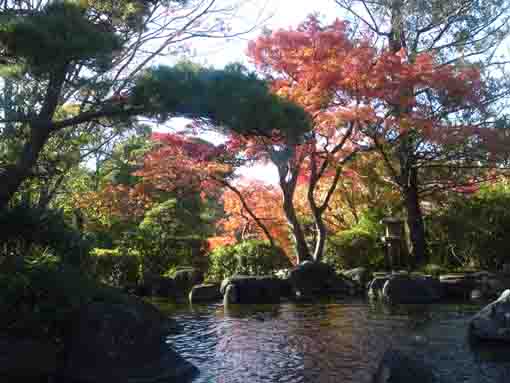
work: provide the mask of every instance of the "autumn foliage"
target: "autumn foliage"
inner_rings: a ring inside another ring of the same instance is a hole
[[[191,137],[187,137],[175,134],[153,134],[152,139],[159,143],[155,149],[145,156],[142,169],[133,174],[143,178],[143,182],[148,183],[156,190],[182,192],[198,191],[204,194],[211,193],[217,193],[218,187],[216,180],[223,180],[233,172],[233,166],[224,160],[229,157],[223,145],[216,146],[206,141]]]
[[[287,255],[292,258],[293,252],[292,244],[290,240],[290,235],[283,211],[281,191],[274,186],[255,181],[250,181],[238,184],[237,188],[241,193],[245,202],[256,216],[267,229],[270,235],[277,245],[284,249]],[[260,227],[247,212],[239,196],[230,189],[226,189],[222,196],[223,205],[225,212],[225,218],[219,221],[219,225],[224,235],[228,238],[243,240],[250,239],[256,239],[267,240],[266,235]]]
[[[484,92],[479,70],[469,66],[438,65],[433,56],[427,53],[409,57],[404,49],[395,53],[388,49],[382,50],[375,47],[370,39],[355,41],[350,38],[348,23],[338,20],[324,27],[316,17],[310,17],[296,29],[280,30],[261,37],[250,43],[248,53],[259,69],[275,78],[273,88],[275,92],[301,104],[315,117],[315,127],[328,136],[336,133],[339,127],[352,120],[363,126],[377,126],[381,133],[392,129],[398,132],[404,132],[410,128],[419,130],[431,138],[439,138],[437,128],[445,127],[440,114],[435,112],[432,100],[441,102],[441,108],[456,108],[461,104],[478,104]],[[387,113],[398,109],[398,115]]]
[[[496,146],[498,133],[493,130],[481,128],[464,121],[461,111],[470,108],[483,114],[485,90],[479,71],[475,66],[442,64],[430,53],[411,54],[404,48],[395,51],[376,43],[370,32],[353,39],[349,23],[337,20],[328,25],[323,25],[317,17],[311,16],[296,28],[266,33],[249,44],[248,55],[259,70],[271,79],[274,92],[303,106],[313,119],[313,129],[306,141],[294,147],[291,160],[287,162],[285,170],[291,169],[302,185],[308,185],[307,202],[315,220],[316,230],[325,237],[324,218],[337,186],[350,176],[341,169],[360,152],[389,150],[404,139],[412,136],[413,144],[406,149],[405,157],[413,160],[403,166],[423,167],[435,162],[466,161],[465,157],[452,155],[458,147],[474,140],[483,144]],[[399,158],[387,153],[377,159],[386,164],[392,180],[405,194],[411,186],[405,184],[408,169],[397,170]],[[443,185],[465,183],[465,179],[460,180],[459,175],[436,172],[433,176],[450,177],[439,182]],[[323,251],[319,240],[314,252],[314,258],[318,259]],[[351,178],[354,183],[362,181]]]

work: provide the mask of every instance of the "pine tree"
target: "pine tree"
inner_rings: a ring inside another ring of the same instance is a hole
[[[0,136],[6,140],[0,151],[0,208],[5,208],[22,184],[36,172],[45,148],[51,140],[60,135],[61,139],[74,134],[80,139],[93,129],[114,131],[122,126],[134,127],[139,125],[138,116],[145,116],[163,121],[176,115],[196,118],[205,123],[234,130],[244,134],[270,134],[273,129],[279,129],[286,134],[292,135],[308,128],[308,117],[301,109],[270,94],[265,83],[238,66],[217,70],[202,68],[190,64],[171,67],[148,67],[153,59],[164,51],[196,35],[205,22],[201,18],[213,9],[216,1],[146,1],[83,0],[79,1],[63,1],[31,2],[5,1],[0,6],[0,72],[3,78],[2,121]],[[156,21],[178,23],[179,13],[187,11],[188,19],[182,24],[168,25],[160,31],[154,30]],[[224,23],[220,20],[208,26],[208,33],[227,36]],[[142,48],[148,40],[153,48],[149,53]],[[61,145],[55,145],[57,155]]]

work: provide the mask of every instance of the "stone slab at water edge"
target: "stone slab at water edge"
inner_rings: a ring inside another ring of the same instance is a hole
[[[94,383],[111,383],[115,382],[144,383],[158,382],[162,380],[169,383],[187,382],[198,373],[196,368],[173,351],[166,342],[166,336],[173,332],[176,326],[171,320],[150,304],[131,297],[125,304],[91,303],[81,309],[69,337],[66,341],[66,358],[64,367],[57,374],[73,382]]]
[[[505,290],[497,300],[489,304],[473,317],[470,323],[469,330],[470,335],[475,338],[481,340],[489,340],[510,342],[510,290]]]
[[[432,383],[437,382],[435,376],[432,372],[430,367],[425,365],[423,361],[412,357],[399,350],[390,349],[385,352],[376,372],[372,379],[372,383]]]
[[[358,284],[348,277],[344,275],[338,275],[330,265],[324,263],[318,262],[305,261],[291,270],[289,276],[289,281],[295,294],[297,297],[326,296],[347,296],[356,294],[358,290]]]
[[[194,303],[207,302],[213,302],[221,300],[222,296],[220,289],[220,284],[203,284],[194,286],[189,294],[189,302],[193,304]]]
[[[271,276],[239,276],[228,277],[221,283],[221,292],[223,295],[225,304],[260,304],[279,303],[282,296],[288,295],[289,286],[287,282]]]
[[[406,273],[396,273],[383,276],[376,276],[370,284],[368,294],[374,298],[381,298],[395,304],[425,304],[439,301],[443,295],[443,289],[439,281],[432,277],[414,275],[410,275]]]

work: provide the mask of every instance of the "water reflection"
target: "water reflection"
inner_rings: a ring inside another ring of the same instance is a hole
[[[327,302],[316,304],[290,304],[258,306],[232,305],[225,309],[220,305],[185,307],[175,307],[173,315],[184,328],[184,332],[169,339],[176,349],[198,366],[202,373],[196,382],[244,383],[295,382],[354,382],[359,383],[368,382],[383,352],[390,346],[403,348],[423,358],[437,370],[442,382],[510,382],[510,348],[472,345],[466,337],[467,322],[479,307],[458,305],[386,306],[358,301],[337,303]]]

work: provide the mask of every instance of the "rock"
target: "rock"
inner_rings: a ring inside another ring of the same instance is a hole
[[[178,291],[186,292],[192,288],[195,285],[201,284],[204,280],[204,276],[203,272],[197,269],[193,268],[187,268],[181,269],[176,271],[174,277],[175,285]]]
[[[220,290],[223,295],[225,305],[226,304],[236,303],[245,304],[279,303],[281,295],[285,295],[286,286],[286,282],[274,277],[268,276],[234,276],[223,280]]]
[[[138,287],[137,291],[137,295],[142,296],[155,296],[167,298],[174,298],[177,294],[176,290],[177,290],[175,281],[171,278],[159,276],[147,276],[143,278],[143,283]]]
[[[371,279],[371,276],[367,269],[366,269],[362,267],[352,269],[343,271],[342,274],[354,281],[359,285],[359,286],[364,288]]]
[[[412,276],[400,274],[396,274],[391,276],[383,286],[382,295],[384,298],[395,304],[423,304],[435,302],[441,299],[443,294],[441,285],[439,280],[431,277],[417,276]]]
[[[368,296],[372,298],[381,298],[382,296],[382,291],[385,284],[388,280],[390,278],[391,274],[388,274],[384,275],[379,275],[375,277],[374,278],[367,286]]]
[[[479,272],[459,274],[449,274],[440,276],[440,281],[444,289],[446,298],[459,299],[488,299],[498,297],[504,289],[505,283],[496,274],[485,271],[479,271]]]
[[[497,300],[488,305],[473,317],[469,326],[469,334],[477,339],[485,340],[510,341],[510,290],[505,290]]]
[[[334,270],[330,265],[324,263],[305,261],[291,270],[289,277],[289,281],[296,295],[305,297],[312,296],[345,295],[353,295],[356,290],[356,285],[353,281],[346,277],[341,275],[337,275]]]
[[[448,274],[440,276],[440,282],[443,287],[443,290],[446,298],[453,299],[469,299],[472,291],[476,288],[476,281],[467,274]]]
[[[220,284],[200,284],[202,285],[197,285],[193,287],[189,295],[189,299],[190,303],[207,302],[212,302],[220,300],[222,297],[220,290]]]
[[[0,381],[5,382],[30,381],[43,381],[42,379],[55,375],[57,368],[57,350],[55,346],[49,343],[39,341],[30,339],[22,339],[10,337],[2,337],[0,340]]]
[[[372,379],[372,383],[431,383],[436,382],[436,379],[430,368],[418,359],[405,354],[404,352],[397,350],[391,349],[386,351],[379,365],[377,370]]]
[[[103,383],[116,382],[145,383],[163,380],[184,382],[196,374],[197,369],[173,351],[165,341],[166,337],[175,327],[169,319],[150,304],[130,297],[125,303],[109,304],[97,302],[84,306],[79,312],[71,332],[65,342],[66,358],[62,374],[64,378],[85,383]]]

